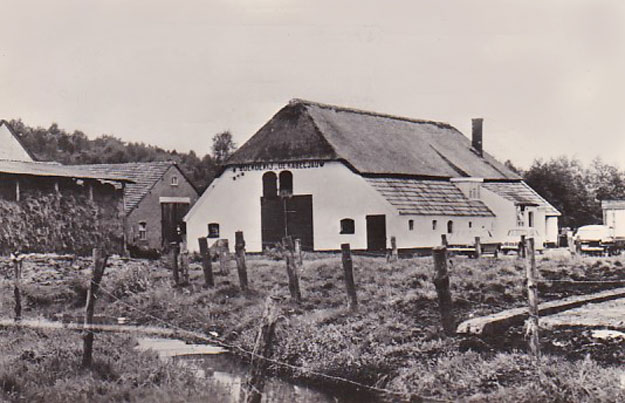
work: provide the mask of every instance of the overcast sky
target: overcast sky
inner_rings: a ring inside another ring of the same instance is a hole
[[[67,130],[81,129],[91,137],[108,133],[129,141],[139,141],[182,151],[194,150],[200,156],[210,151],[212,135],[229,128],[240,145],[293,97],[411,117],[449,122],[469,136],[471,117],[484,117],[484,148],[499,158],[527,168],[535,158],[567,154],[587,162],[598,156],[625,169],[625,2],[621,0],[556,0],[552,1],[460,0],[443,1],[209,0],[90,1],[84,0],[2,1],[0,32],[0,119],[22,118],[28,124],[48,127],[54,121]]]

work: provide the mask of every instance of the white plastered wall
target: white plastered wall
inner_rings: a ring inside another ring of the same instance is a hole
[[[12,135],[8,128],[5,124],[0,124],[0,144],[3,144],[0,148],[0,159],[12,160],[19,161],[32,161],[32,159],[16,138]]]
[[[447,220],[454,220],[454,229],[468,228],[470,220],[473,228],[493,228],[493,217],[400,216],[398,211],[363,178],[339,162],[325,162],[321,168],[288,169],[293,175],[293,193],[297,195],[313,194],[313,233],[315,250],[338,250],[341,243],[350,243],[352,249],[367,249],[366,215],[386,214],[387,247],[390,247],[390,236],[396,236],[398,248],[430,247],[440,244],[440,235],[446,232]],[[197,238],[206,236],[208,223],[220,223],[220,237],[229,239],[229,244],[233,245],[235,231],[244,231],[247,252],[261,252],[261,226],[260,199],[262,195],[262,177],[264,173],[271,171],[279,175],[280,169],[242,171],[228,167],[222,175],[213,182],[186,216],[188,245],[191,251],[198,251]],[[340,234],[340,220],[344,218],[352,218],[355,223],[355,234]],[[409,230],[409,219],[414,220],[414,230]],[[432,220],[437,220],[437,230],[432,230]]]

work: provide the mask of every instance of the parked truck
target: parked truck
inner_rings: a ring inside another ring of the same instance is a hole
[[[606,225],[587,225],[579,228],[575,234],[574,239],[577,251],[584,254],[598,255],[602,256],[607,254],[609,256],[621,254],[625,247],[625,237],[617,237],[614,228]]]

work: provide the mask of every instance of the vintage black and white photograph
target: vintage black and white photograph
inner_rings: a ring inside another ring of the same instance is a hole
[[[212,402],[216,403],[625,402],[625,3],[621,0],[315,0],[2,0],[0,30],[0,402]]]

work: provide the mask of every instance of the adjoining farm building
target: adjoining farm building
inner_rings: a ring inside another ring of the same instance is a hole
[[[199,197],[198,191],[174,161],[158,161],[156,162],[145,162],[110,164],[79,165],[75,167],[97,174],[120,176],[134,181],[124,188],[125,235],[130,249],[136,248],[144,250],[158,250],[168,246],[170,242],[178,241],[180,236],[179,231],[184,231],[182,219]]]
[[[106,247],[110,252],[123,253],[122,206],[124,185],[132,180],[117,175],[95,174],[75,167],[61,165],[56,163],[36,162],[33,157],[22,144],[19,138],[5,121],[0,121],[0,217],[2,221],[0,228],[0,253],[5,254],[18,250],[33,252],[56,252],[88,254],[94,246]]]
[[[395,235],[399,249],[427,248],[440,244],[441,235],[471,237],[485,230],[502,237],[507,230],[519,226],[533,226],[545,240],[557,237],[557,211],[523,182],[520,177],[482,149],[482,119],[474,119],[472,141],[447,123],[412,119],[295,99],[284,107],[252,137],[233,154],[216,178],[185,217],[189,248],[197,251],[197,237],[226,238],[233,244],[235,231],[244,230],[247,251],[257,252],[276,244],[286,233],[302,240],[302,248],[309,250],[335,250],[348,241],[354,249],[377,251],[389,248],[389,237]]]

